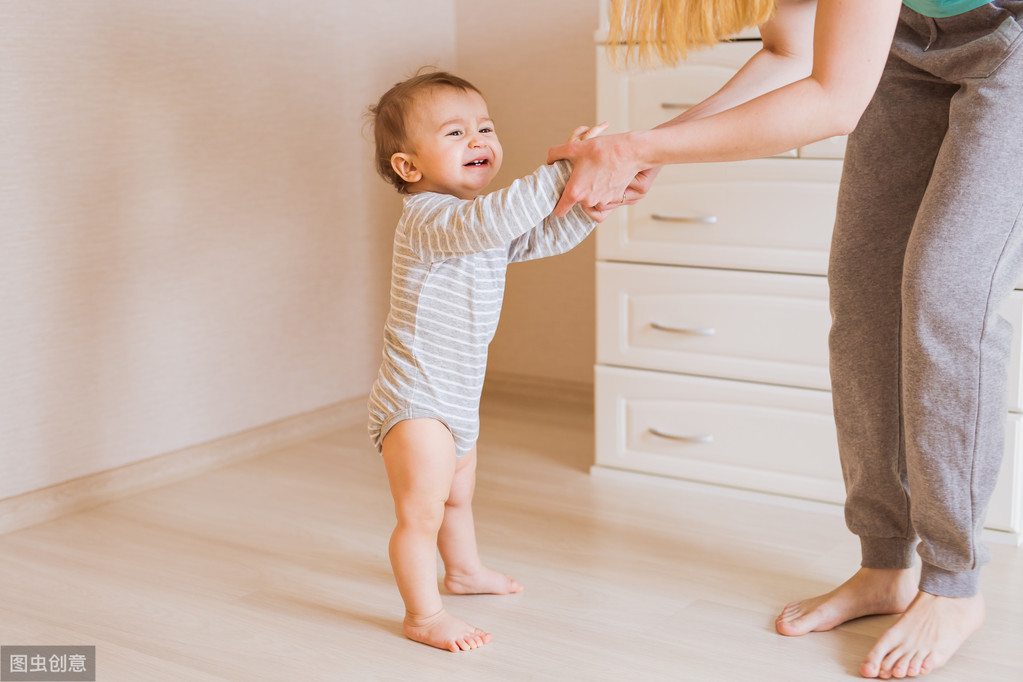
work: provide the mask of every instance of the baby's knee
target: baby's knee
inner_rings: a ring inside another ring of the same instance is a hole
[[[463,481],[461,482],[456,480],[452,486],[445,504],[446,508],[457,508],[471,505],[475,486],[473,481]]]
[[[445,502],[441,500],[406,500],[396,504],[396,514],[399,527],[403,527],[418,532],[437,532],[443,522],[445,510]]]

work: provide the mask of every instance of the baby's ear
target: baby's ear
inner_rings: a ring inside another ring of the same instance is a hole
[[[422,177],[422,173],[417,167],[409,154],[403,152],[399,152],[392,155],[390,160],[392,168],[406,183],[414,183],[419,181]]]

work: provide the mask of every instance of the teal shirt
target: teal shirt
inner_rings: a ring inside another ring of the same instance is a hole
[[[939,18],[955,16],[970,11],[988,3],[990,0],[903,0],[903,4],[909,7],[920,14],[930,17]]]

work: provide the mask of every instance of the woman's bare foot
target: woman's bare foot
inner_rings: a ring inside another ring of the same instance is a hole
[[[453,594],[506,594],[517,593],[523,591],[523,586],[513,579],[495,570],[482,566],[473,573],[457,573],[449,571],[445,574],[444,583],[445,587]]]
[[[449,614],[444,609],[428,618],[417,618],[407,614],[404,620],[404,632],[411,639],[438,648],[456,652],[479,648],[492,641],[492,635],[466,623],[460,619]]]
[[[985,604],[982,595],[965,598],[948,598],[920,592],[898,621],[881,636],[861,666],[860,672],[864,677],[885,679],[911,677],[928,673],[942,666],[983,623],[985,614]]]
[[[907,609],[917,592],[917,571],[913,569],[883,569],[861,568],[855,575],[831,592],[812,598],[788,604],[776,619],[776,628],[779,633],[788,636],[800,636],[809,632],[829,630],[847,621],[864,616],[902,613]]]

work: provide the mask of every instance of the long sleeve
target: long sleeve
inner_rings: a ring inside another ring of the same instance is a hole
[[[596,225],[595,221],[585,214],[580,205],[576,205],[565,217],[551,215],[540,225],[514,240],[510,245],[509,262],[519,262],[554,256],[568,252],[584,240],[592,231]]]
[[[542,166],[528,176],[518,179],[504,189],[468,200],[463,200],[447,195],[428,193],[414,195],[406,200],[406,209],[402,227],[410,249],[426,262],[436,262],[456,256],[482,252],[508,244],[541,224],[557,203],[568,176],[567,161],[555,164]]]

